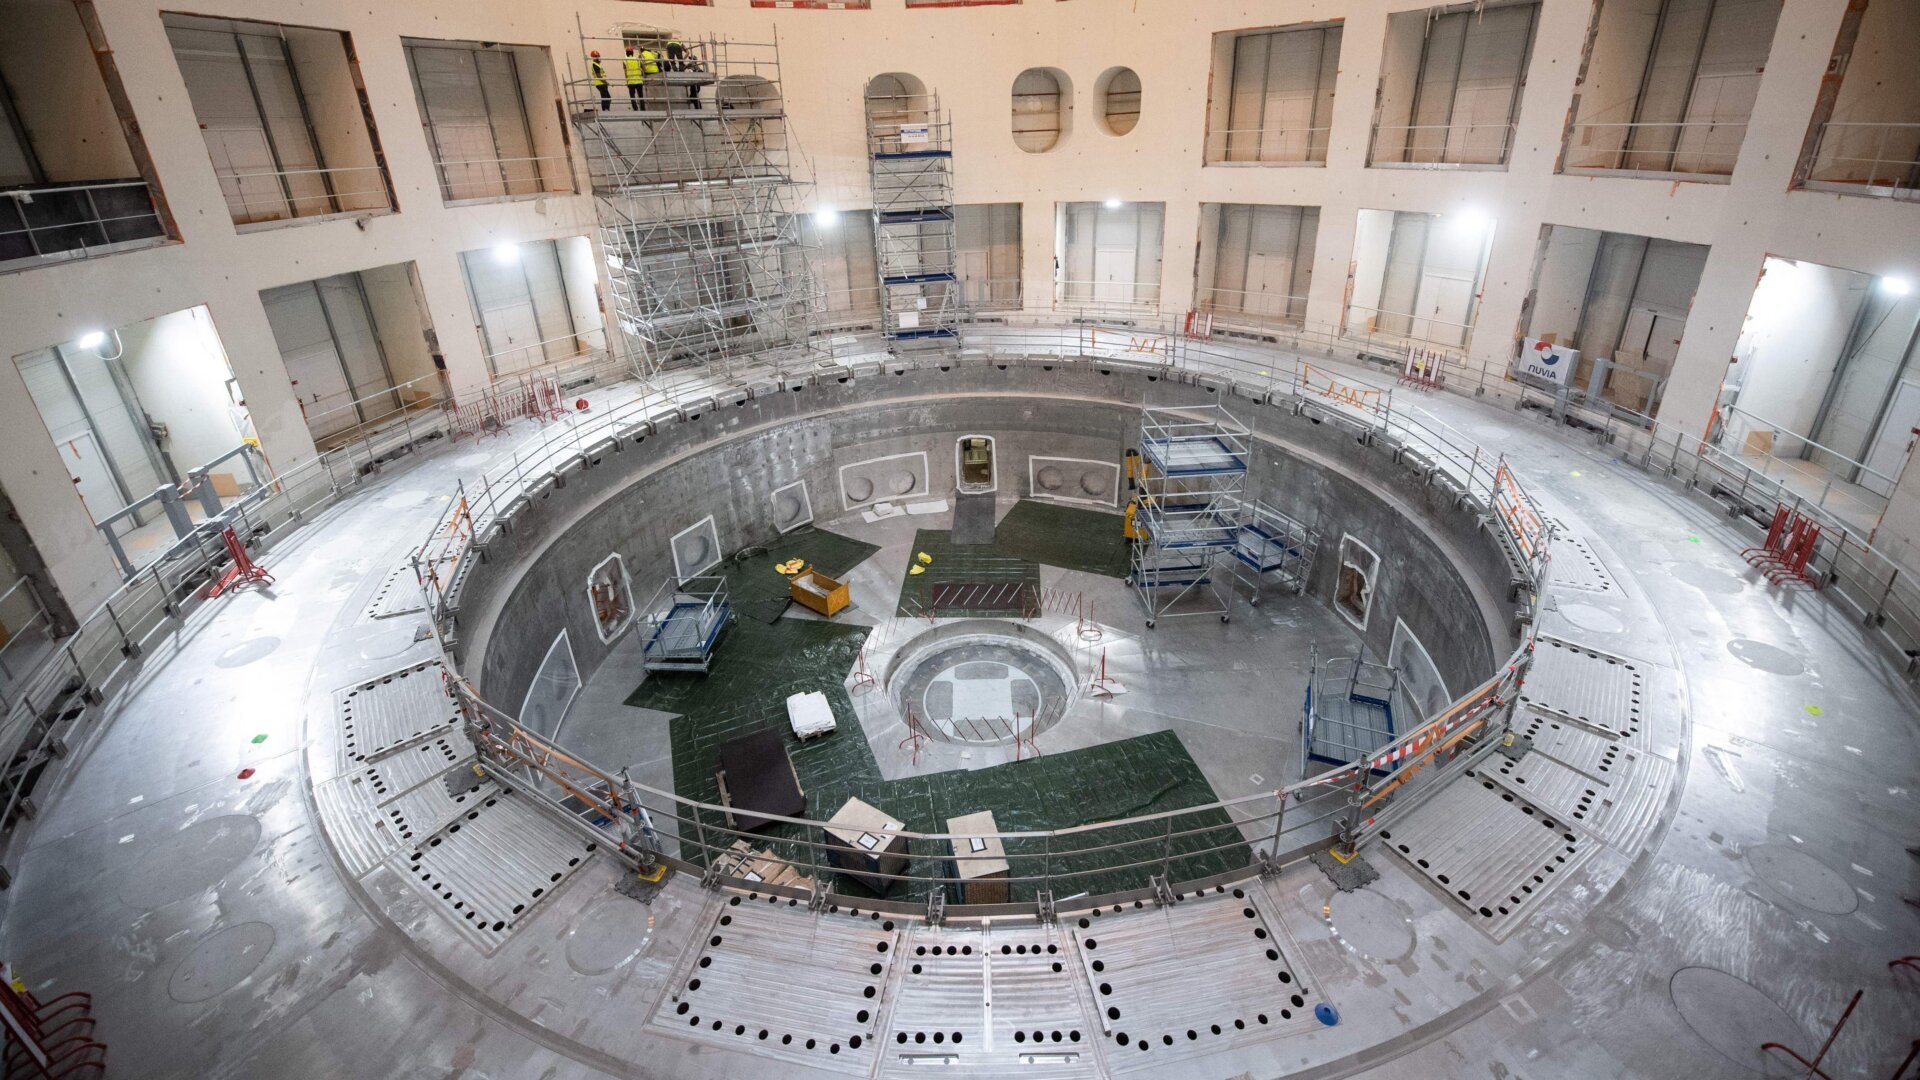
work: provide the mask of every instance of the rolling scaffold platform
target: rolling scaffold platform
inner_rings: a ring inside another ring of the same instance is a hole
[[[722,632],[736,620],[724,576],[700,576],[677,582],[670,580],[664,582],[645,606],[644,669],[650,671],[708,672]]]
[[[1256,606],[1260,603],[1264,584],[1271,580],[1295,595],[1303,594],[1320,540],[1317,532],[1257,499],[1244,507],[1232,556],[1242,569],[1238,572],[1253,588],[1251,603]]]
[[[1309,776],[1315,764],[1341,766],[1369,757],[1399,737],[1395,705],[1399,688],[1398,672],[1392,667],[1363,661],[1357,657],[1341,657],[1313,663],[1302,714],[1301,755],[1301,778]],[[1387,774],[1398,765],[1374,771]]]
[[[934,94],[876,95],[869,86],[867,98],[867,135],[876,265],[883,303],[885,336],[892,352],[950,351],[957,347],[956,267],[957,238],[953,200],[951,122]]]
[[[1130,526],[1130,584],[1142,602],[1149,629],[1162,617],[1217,614],[1223,623],[1230,620],[1233,592],[1227,580],[1237,572],[1227,565],[1241,544],[1246,484],[1252,457],[1249,430],[1217,404],[1184,408],[1143,408],[1136,473],[1135,509]]]

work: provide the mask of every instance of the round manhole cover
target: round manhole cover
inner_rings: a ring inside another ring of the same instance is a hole
[[[1603,633],[1618,633],[1624,629],[1624,624],[1614,613],[1592,605],[1577,603],[1561,603],[1558,608],[1559,612],[1567,621],[1580,628]]]
[[[119,899],[138,910],[152,910],[196,894],[217,883],[253,852],[262,831],[258,820],[248,815],[223,815],[202,820],[150,843],[138,866],[121,880]]]
[[[237,985],[256,970],[270,953],[276,938],[274,928],[263,922],[246,922],[219,930],[204,938],[176,968],[169,982],[169,993],[177,1002],[188,1003],[206,1001],[223,993]]]
[[[623,896],[615,894],[601,897],[581,913],[567,933],[566,954],[568,964],[579,974],[591,976],[606,974],[629,962],[644,950],[652,934],[649,924],[648,909]]]
[[[1746,858],[1755,876],[1793,903],[1817,912],[1834,915],[1850,914],[1859,906],[1858,894],[1846,880],[1820,860],[1797,849],[1782,844],[1762,844],[1746,850]]]
[[[1735,639],[1727,643],[1727,649],[1737,658],[1747,665],[1769,673],[1785,676],[1798,676],[1805,671],[1804,663],[1795,655],[1775,646],[1749,639]]]
[[[1799,1025],[1777,1004],[1755,986],[1723,971],[1702,967],[1688,967],[1677,971],[1670,981],[1670,995],[1684,1023],[1700,1038],[1734,1063],[1761,1072],[1768,1064],[1767,1056],[1760,1049],[1763,1043],[1773,1041],[1803,1047],[1807,1041]]]
[[[1327,919],[1336,937],[1345,945],[1364,956],[1377,960],[1397,960],[1411,953],[1415,942],[1415,929],[1392,900],[1382,894],[1364,888],[1350,892],[1337,892],[1328,903]]]

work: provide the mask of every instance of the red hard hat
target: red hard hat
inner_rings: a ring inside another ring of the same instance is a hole
[[[599,58],[601,54],[596,50],[590,51],[590,57]]]

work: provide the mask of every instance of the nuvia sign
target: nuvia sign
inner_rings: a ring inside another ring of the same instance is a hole
[[[1518,374],[1549,381],[1561,386],[1568,385],[1579,355],[1578,351],[1528,337],[1524,342],[1522,353],[1518,361]]]

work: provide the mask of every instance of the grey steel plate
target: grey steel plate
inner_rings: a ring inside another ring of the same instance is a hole
[[[592,856],[598,846],[530,802],[531,797],[503,791],[485,797],[455,821],[425,840],[417,849],[395,858],[400,868],[436,902],[432,905],[485,953],[497,948],[520,922]]]
[[[355,771],[372,786],[375,802],[385,803],[429,780],[436,780],[449,769],[475,758],[475,750],[463,729],[456,727],[441,735],[409,745],[367,764]]]
[[[1231,893],[1184,901],[1159,911],[1116,918],[1082,918],[1069,925],[1089,984],[1110,1071],[1163,1074],[1173,1063],[1321,1028],[1312,1011],[1320,999],[1307,972],[1298,963],[1299,952],[1259,895],[1236,888]]]
[[[314,794],[321,822],[333,847],[350,877],[359,878],[392,853],[398,846],[391,829],[387,827],[375,801],[373,789],[357,775],[345,775],[314,785]]]
[[[374,592],[362,616],[363,620],[381,620],[424,610],[425,599],[411,561],[406,561],[389,571]]]
[[[692,941],[647,1024],[688,1039],[764,1059],[861,1076],[871,1076],[877,1057],[881,1010],[886,1006],[890,966],[898,963],[900,935],[892,921],[845,913],[811,915],[781,899],[733,895],[717,901],[703,936]]]
[[[1554,586],[1610,595],[1622,595],[1624,591],[1605,564],[1584,537],[1572,533],[1556,532],[1551,541],[1550,581]]]
[[[1469,916],[1469,920],[1498,941],[1510,933],[1558,880],[1586,859],[1598,845],[1580,836],[1572,826],[1470,770],[1413,810],[1405,820],[1380,833],[1381,840],[1448,895]]]
[[[1514,720],[1514,729],[1530,741],[1534,750],[1598,781],[1607,782],[1614,774],[1621,757],[1631,749],[1627,744],[1609,734],[1567,722],[1558,717],[1520,710]]]
[[[904,937],[880,1047],[879,1076],[923,1076],[934,1065],[942,1076],[1068,1078],[1100,1075],[1095,1043],[1098,1034],[1085,1005],[1072,941],[1056,927],[1023,923],[1003,930],[944,929],[915,924]]]
[[[1534,709],[1548,711],[1589,726],[1630,739],[1639,735],[1643,720],[1645,678],[1639,663],[1545,635],[1537,636],[1534,658],[1518,701]]]
[[[436,832],[502,790],[494,782],[481,780],[468,773],[462,779],[462,786],[458,794],[450,793],[446,785],[438,782],[421,784],[382,804],[379,810],[399,845],[411,848],[427,843]]]
[[[428,659],[338,692],[336,699],[336,713],[341,726],[342,748],[348,762],[357,763],[376,759],[430,736],[443,735],[461,719],[452,697],[444,691],[441,661]]]

